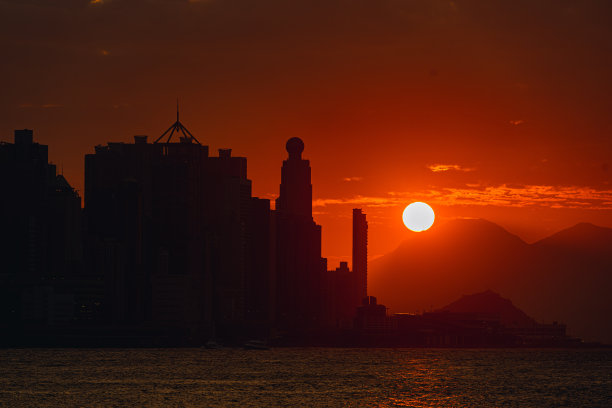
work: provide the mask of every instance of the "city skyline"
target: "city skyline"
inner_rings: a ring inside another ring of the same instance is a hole
[[[285,143],[287,158],[281,163],[279,197],[273,210],[270,201],[253,196],[245,157],[232,156],[232,149],[219,149],[216,157],[181,122],[178,118],[163,135],[150,143],[145,135],[134,135],[133,143],[109,142],[85,157],[85,206],[81,209],[79,195],[48,160],[48,146],[37,143],[31,129],[14,130],[14,143],[0,143],[0,173],[6,193],[1,202],[3,283],[2,321],[11,334],[2,344],[110,344],[99,330],[110,330],[112,341],[122,344],[202,344],[215,349],[218,339],[235,345],[254,335],[280,345],[447,346],[590,347],[609,342],[610,326],[607,317],[606,269],[612,260],[607,250],[612,239],[612,229],[582,223],[528,247],[523,240],[488,221],[466,219],[448,223],[407,243],[374,263],[374,275],[368,276],[368,221],[362,209],[353,208],[352,271],[345,260],[334,271],[321,254],[322,227],[313,220],[311,165],[302,155],[306,144],[295,136]],[[569,290],[552,272],[585,278],[584,292]],[[490,288],[510,293],[538,317],[534,319]],[[577,331],[568,335],[557,317],[570,320]],[[246,348],[266,348],[265,342],[244,342]],[[377,300],[379,293],[391,309]],[[447,304],[463,292],[463,299]],[[433,311],[433,304],[449,306]],[[508,314],[523,317],[513,322]],[[485,292],[464,295],[486,287]],[[416,307],[424,311],[404,313]],[[567,302],[576,306],[568,313]],[[557,292],[569,292],[559,299]]]
[[[311,169],[309,161],[303,158],[304,142],[295,136],[285,143],[287,155],[281,166],[279,194],[274,211],[269,200],[253,196],[247,172],[247,157],[232,156],[232,149],[218,149],[218,155],[210,154],[208,145],[202,145],[180,121],[177,104],[176,120],[163,135],[150,142],[145,135],[134,135],[132,143],[114,142],[95,146],[95,152],[85,155],[85,183],[84,208],[80,207],[80,196],[48,160],[48,146],[36,142],[33,129],[14,130],[14,143],[0,143],[0,176],[6,191],[0,203],[3,227],[0,244],[3,288],[1,313],[4,327],[13,331],[18,343],[40,336],[52,344],[53,330],[73,329],[82,334],[106,326],[117,332],[122,341],[130,341],[121,330],[137,330],[142,341],[152,342],[155,335],[185,344],[225,341],[238,342],[250,335],[266,339],[277,333],[307,345],[315,338],[352,328],[357,308],[367,296],[367,220],[361,209],[354,209],[353,256],[355,271],[349,270],[345,261],[342,271],[329,271],[326,259],[321,257],[321,227],[313,221]],[[27,330],[40,330],[38,335]]]

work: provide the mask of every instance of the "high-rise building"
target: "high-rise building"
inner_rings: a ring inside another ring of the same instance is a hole
[[[270,262],[265,258],[269,253],[269,232],[266,226],[251,222],[251,214],[269,214],[269,202],[263,200],[255,205],[251,196],[251,181],[247,179],[247,158],[232,156],[231,149],[220,149],[218,157],[209,157],[208,146],[204,146],[179,122],[177,113],[177,121],[153,143],[147,143],[147,136],[135,136],[134,143],[110,143],[106,146],[97,146],[95,154],[87,155],[85,161],[85,209],[88,231],[90,263],[92,270],[105,277],[107,287],[105,308],[108,321],[115,324],[138,324],[146,322],[187,331],[188,335],[204,338],[236,332],[243,328],[252,297],[247,291],[262,289],[252,284],[255,275],[268,279]],[[256,263],[251,261],[254,244],[262,248]],[[177,143],[172,142],[173,133],[182,135]]]
[[[352,327],[356,311],[357,304],[355,302],[355,283],[354,274],[350,270],[347,262],[343,261],[338,268],[327,272],[327,286],[329,291],[327,303],[331,318],[329,323],[331,327],[347,329]]]
[[[352,256],[352,262],[353,272],[355,275],[356,284],[357,306],[367,295],[367,266],[368,224],[366,218],[366,214],[362,212],[362,209],[357,209],[353,209],[353,233]]]
[[[312,195],[311,172],[309,161],[301,158],[304,148],[304,142],[300,139],[295,137],[288,140],[286,144],[286,149],[289,155],[288,159],[284,160],[281,170],[280,194],[276,202],[276,210],[281,214],[297,218],[303,218],[306,220],[312,220]]]
[[[17,273],[21,277],[44,277],[47,273],[47,259],[48,209],[49,197],[55,177],[54,167],[48,163],[48,146],[33,142],[33,131],[28,129],[14,131],[14,144],[4,142],[0,146],[0,180],[3,190],[0,202],[0,217],[2,217],[2,227],[0,233],[0,253],[3,264],[3,273]]]
[[[68,280],[80,272],[82,258],[81,245],[81,218],[80,197],[63,176],[56,173],[56,166],[48,162],[48,146],[33,142],[33,130],[23,129],[14,131],[14,143],[0,143],[0,183],[2,187],[0,198],[0,257],[2,264],[0,271],[0,318],[3,322],[16,321],[46,325],[60,320],[69,321],[74,315],[73,294],[69,293]]]
[[[366,216],[361,209],[353,209],[353,249],[352,254],[353,270],[350,271],[346,262],[341,262],[340,267],[335,270],[328,271],[327,277],[330,296],[328,296],[328,302],[330,310],[333,315],[333,326],[340,328],[349,328],[353,326],[354,321],[358,307],[362,304],[363,299],[367,297],[367,225]]]
[[[290,157],[282,162],[280,192],[276,204],[276,249],[277,303],[276,307],[277,323],[280,328],[289,331],[309,330],[323,326],[324,316],[326,259],[321,257],[321,226],[316,224],[312,217],[312,195],[311,172],[309,161],[301,158],[305,146],[300,138],[290,138],[285,146]]]

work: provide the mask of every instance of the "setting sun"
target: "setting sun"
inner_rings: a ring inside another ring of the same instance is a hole
[[[433,225],[435,217],[434,211],[428,204],[421,202],[413,202],[404,209],[402,217],[405,226],[412,231],[417,232],[425,231]]]

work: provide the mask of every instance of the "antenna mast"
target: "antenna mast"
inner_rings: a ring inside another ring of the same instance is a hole
[[[191,133],[179,120],[179,101],[177,97],[176,106],[176,122],[171,125],[165,132],[154,141],[154,143],[157,143],[164,138],[164,136],[168,135],[165,141],[161,143],[170,143],[171,140],[174,133],[182,133],[184,137],[190,141],[194,141],[198,144],[202,145]]]

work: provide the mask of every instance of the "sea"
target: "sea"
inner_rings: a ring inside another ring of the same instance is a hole
[[[332,348],[274,348],[267,350],[178,348],[170,349],[0,349],[0,406],[11,407],[612,407],[612,349],[382,349]]]

